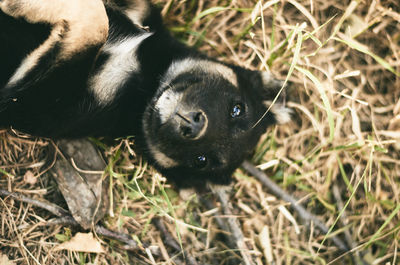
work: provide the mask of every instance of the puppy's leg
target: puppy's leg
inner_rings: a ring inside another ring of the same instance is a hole
[[[93,47],[99,47],[106,41],[108,33],[108,19],[103,2],[100,0],[2,0],[0,3],[0,9],[5,13],[16,18],[22,18],[31,23],[47,23],[52,25],[52,30],[47,40],[40,46],[27,56],[11,78],[7,86],[11,86],[22,80],[37,64],[40,59],[48,52],[57,45],[58,49],[54,59],[48,67],[53,67],[58,63],[70,59],[75,55]]]

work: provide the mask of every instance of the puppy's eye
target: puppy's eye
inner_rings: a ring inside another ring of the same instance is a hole
[[[207,165],[208,161],[206,156],[204,155],[201,155],[197,156],[195,160],[195,164],[197,168],[203,168]]]
[[[231,113],[230,114],[232,118],[234,118],[239,116],[243,114],[244,110],[244,108],[242,104],[235,104],[235,106],[231,109]]]

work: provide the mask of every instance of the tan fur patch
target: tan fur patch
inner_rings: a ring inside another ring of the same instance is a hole
[[[35,66],[39,58],[45,54],[55,43],[61,42],[61,50],[57,57],[59,61],[67,60],[77,53],[83,51],[89,47],[100,46],[106,41],[108,34],[108,19],[103,2],[100,0],[4,0],[0,2],[0,9],[5,13],[16,18],[23,18],[29,22],[34,23],[42,22],[52,24],[53,28],[49,38],[44,43],[25,58],[23,63],[14,75],[11,81],[15,83],[18,79],[23,78],[24,74]],[[64,25],[64,31],[68,25],[68,32],[60,35],[60,31]]]
[[[151,146],[150,151],[157,162],[160,165],[165,168],[171,168],[177,166],[178,164],[177,162],[160,151],[156,148]]]
[[[163,79],[161,81],[162,84],[168,84],[177,76],[181,74],[190,72],[197,71],[209,74],[214,74],[218,75],[222,77],[236,87],[238,87],[238,81],[236,75],[232,69],[220,63],[215,62],[206,60],[198,59],[189,58],[173,62],[169,68]]]

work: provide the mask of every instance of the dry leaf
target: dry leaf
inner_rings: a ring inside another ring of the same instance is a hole
[[[24,182],[28,184],[32,185],[36,184],[38,178],[34,176],[33,172],[29,170],[24,174]]]
[[[63,250],[68,250],[81,252],[100,253],[104,253],[104,249],[103,248],[98,240],[94,238],[92,233],[80,233],[78,232],[75,236],[68,241],[61,244],[56,247],[55,247],[54,251]]]
[[[52,170],[55,172],[55,179],[73,217],[84,229],[90,229],[93,223],[95,223],[103,217],[106,211],[108,202],[107,194],[102,190],[103,186],[102,176],[105,165],[103,159],[94,145],[90,141],[86,139],[68,140],[64,139],[56,142],[61,152]],[[105,180],[104,187],[107,185]]]
[[[8,259],[8,258],[5,254],[1,254],[0,252],[0,265],[14,265],[16,264]]]

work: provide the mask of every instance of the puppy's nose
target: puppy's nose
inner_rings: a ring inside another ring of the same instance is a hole
[[[181,118],[181,121],[179,127],[180,133],[183,138],[190,139],[194,140],[199,138],[205,133],[207,126],[207,119],[205,114],[201,111],[192,111],[194,112],[189,112],[185,114],[179,113],[176,114]]]

